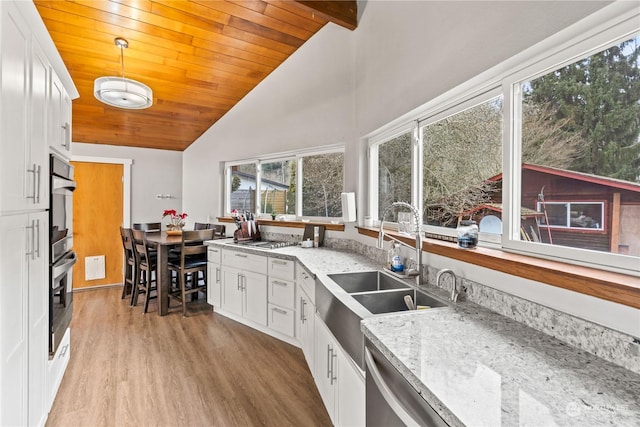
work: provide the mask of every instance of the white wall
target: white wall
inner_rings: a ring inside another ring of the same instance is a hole
[[[179,212],[182,208],[182,152],[96,144],[88,144],[73,142],[72,147],[73,156],[81,156],[111,158],[132,159],[131,172],[131,222],[152,222],[161,221],[162,214],[165,209],[175,209]],[[169,199],[156,199],[157,194],[170,194],[175,198]],[[169,222],[165,219],[163,223]]]
[[[358,192],[358,215],[362,218],[366,185],[366,160],[362,137],[478,74],[496,65],[604,6],[606,2],[585,1],[557,2],[522,1],[506,2],[370,1],[359,5],[361,18],[357,30],[351,32],[330,24],[326,26],[184,152],[184,207],[195,215],[220,215],[223,185],[222,162],[290,150],[345,142],[345,190]],[[426,254],[425,261],[436,267],[451,267],[460,275],[522,297],[636,336],[640,336],[640,317],[635,309],[546,285]],[[373,239],[361,236],[351,227],[342,236],[374,245]]]

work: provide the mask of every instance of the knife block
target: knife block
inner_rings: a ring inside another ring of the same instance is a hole
[[[236,243],[240,242],[253,241],[260,241],[261,239],[260,233],[259,226],[257,222],[255,222],[256,230],[257,231],[249,233],[250,223],[244,221],[240,223],[240,227],[234,231],[233,237],[233,241]]]

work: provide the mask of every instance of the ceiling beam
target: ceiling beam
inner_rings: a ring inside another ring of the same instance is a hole
[[[322,16],[326,19],[336,24],[351,30],[355,30],[357,27],[357,0],[296,0],[297,2],[306,6]]]

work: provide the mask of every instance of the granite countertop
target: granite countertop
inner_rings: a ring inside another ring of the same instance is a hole
[[[396,314],[366,316],[362,322],[362,332],[392,363],[449,425],[456,426],[640,426],[640,375],[568,345],[543,333],[470,302],[463,302],[447,307]],[[352,271],[377,270],[381,267],[368,258],[351,252],[322,247],[316,248],[287,247],[271,250],[235,245],[228,240],[216,240],[207,243],[277,258],[297,260],[311,273],[320,279],[331,292],[344,294],[339,297],[354,309],[367,311],[329,280],[324,280],[327,274]]]
[[[640,375],[569,346],[556,339],[472,303],[461,303],[454,306],[411,313],[363,319],[362,328],[365,335],[391,362],[433,407],[447,423],[453,426],[636,426],[640,425]]]

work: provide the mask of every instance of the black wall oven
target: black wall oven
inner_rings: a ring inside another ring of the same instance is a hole
[[[73,308],[72,281],[73,266],[77,260],[77,256],[73,249],[72,213],[73,207],[73,192],[77,186],[73,179],[74,167],[57,155],[50,154],[50,204],[49,209],[50,231],[50,282],[49,305],[49,351],[52,356],[57,349],[71,320]]]

